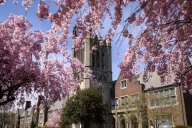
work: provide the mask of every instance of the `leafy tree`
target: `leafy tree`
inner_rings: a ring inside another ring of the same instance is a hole
[[[106,109],[105,109],[103,104],[102,103],[102,97],[103,97],[101,92],[94,88],[87,88],[89,89],[77,90],[76,95],[70,97],[66,103],[66,105],[63,109],[62,115],[61,118],[61,124],[60,122],[61,127],[70,127],[70,125],[74,123],[75,124],[79,123],[79,122],[85,126],[83,127],[87,127],[89,126],[91,122],[99,124],[104,122],[103,115],[105,113]]]
[[[1,23],[0,24],[0,87],[0,106],[4,105],[17,99],[19,104],[24,104],[25,99],[25,94],[33,94],[33,92],[40,93],[44,93],[45,98],[49,98],[50,100],[55,101],[62,97],[65,97],[70,90],[75,90],[79,85],[78,81],[73,77],[73,73],[77,73],[84,72],[84,67],[79,60],[75,58],[71,58],[65,43],[59,43],[56,41],[56,37],[51,37],[52,33],[50,31],[45,34],[45,33],[39,30],[35,31],[30,30],[32,24],[28,21],[26,17],[12,14],[9,17],[9,19]],[[61,54],[66,59],[51,59],[53,54]]]
[[[131,96],[129,96],[131,97],[123,102],[125,103],[121,104],[121,106],[117,109],[120,109],[123,113],[124,111],[125,117],[124,116],[120,116],[119,118],[120,122],[122,119],[126,121],[124,122],[130,122],[132,126],[132,127],[137,128],[139,124],[140,123],[141,123],[145,126],[149,125],[148,124],[147,106],[146,103],[145,94],[136,94]],[[133,96],[135,97],[132,97]]]
[[[33,119],[32,120],[30,124],[30,128],[36,128],[36,125]]]
[[[138,0],[136,3],[136,0],[124,0],[124,2],[116,2],[116,6],[115,10],[116,16],[114,17],[118,18],[118,23],[122,21],[123,23],[123,28],[121,32],[122,38],[128,39],[128,48],[124,56],[124,60],[119,65],[124,76],[130,79],[144,68],[145,76],[144,74],[143,78],[146,82],[150,77],[147,72],[152,72],[156,70],[158,74],[161,78],[161,83],[168,82],[173,78],[175,83],[181,83],[184,90],[189,90],[192,94],[191,78],[192,80],[192,66],[190,61],[192,54],[191,43],[191,35],[192,29],[191,14],[192,10],[191,8],[192,2],[187,0],[168,0],[164,2],[157,0]],[[126,9],[122,5],[127,6],[132,4],[136,4],[133,10],[130,15],[124,17],[125,13],[122,11]],[[137,32],[137,34],[133,34]],[[142,66],[139,65],[142,64]]]

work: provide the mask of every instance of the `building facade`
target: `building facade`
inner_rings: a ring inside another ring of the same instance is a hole
[[[157,74],[153,73],[151,79],[145,84],[139,77],[137,80],[131,81],[125,79],[120,75],[116,82],[111,82],[112,86],[110,89],[110,93],[108,101],[110,104],[108,113],[104,115],[106,123],[99,127],[108,128],[163,128],[165,127],[170,128],[176,125],[191,125],[192,115],[191,111],[192,109],[191,103],[192,99],[192,95],[187,92],[183,93],[181,86],[177,85],[173,85],[171,82],[163,85],[160,82]],[[45,124],[51,117],[53,111],[62,109],[64,105],[64,101],[58,101],[51,105],[46,107],[41,104],[35,109],[31,106],[29,101],[27,101],[24,109],[19,109],[16,111],[15,124],[16,128],[29,128],[31,123],[32,119],[37,120],[38,126],[45,126]],[[83,127],[79,124],[72,126],[75,128],[79,128]],[[96,127],[94,124],[92,128]]]
[[[160,81],[160,77],[154,72],[150,74],[150,78],[148,82],[143,82],[142,77],[139,77],[135,80],[129,81],[121,76],[120,75],[116,83],[111,91],[112,95],[111,96],[111,115],[112,121],[110,122],[111,128],[166,128],[164,127],[171,128],[177,125],[188,125],[192,126],[191,121],[191,116],[192,104],[191,106],[192,96],[189,92],[183,93],[181,85],[174,85],[172,79],[170,82],[162,84]]]
[[[34,123],[35,121],[36,126],[40,126],[41,127],[46,126],[46,122],[50,119],[51,119],[51,116],[54,111],[57,111],[62,109],[64,105],[65,100],[57,101],[53,104],[52,105],[46,104],[46,105],[40,100],[44,100],[43,99],[42,97],[39,97],[38,102],[35,108],[34,105],[32,108],[31,103],[30,101],[26,101],[25,105],[25,109],[18,109],[16,110],[15,121],[15,128],[30,128],[30,125],[33,119]]]
[[[91,70],[94,76],[95,76],[94,80],[92,80],[89,78],[87,73],[83,74],[81,74],[78,76],[81,82],[80,87],[82,89],[92,87],[99,87],[102,89],[103,95],[103,103],[106,107],[106,109],[110,109],[110,90],[112,87],[112,69],[111,50],[111,43],[107,44],[105,40],[98,40],[100,39],[96,36],[93,37],[90,30],[90,32],[87,36],[86,41],[83,47],[78,49],[82,49],[81,50],[77,52],[75,47],[74,46],[73,44],[72,49],[72,57],[74,58],[78,58],[84,65],[86,69],[87,70]],[[108,113],[107,112],[104,116],[106,123],[103,124],[102,127],[106,128],[110,127],[108,125],[109,120],[110,121]],[[74,33],[73,33],[76,37],[76,28],[74,28]],[[91,49],[94,47],[96,47],[95,51]],[[82,127],[78,125],[74,127]],[[91,127],[95,127],[97,126],[93,126]]]
[[[110,112],[111,117],[110,128],[132,128],[137,127],[141,128],[142,126],[142,122],[138,122],[138,124],[134,124],[133,121],[132,123],[130,117],[131,111],[135,111],[135,108],[130,106],[129,103],[129,102],[133,101],[138,98],[141,93],[142,95],[144,91],[144,87],[138,82],[130,82],[126,79],[125,79],[121,76],[119,76],[114,86],[111,90],[112,95],[111,96],[111,114]]]
[[[33,118],[33,113],[34,115],[33,111],[34,112],[32,107],[31,106],[31,101],[26,101],[25,106],[25,108],[23,109],[17,109],[15,119],[15,127],[18,128],[30,128],[30,124]]]

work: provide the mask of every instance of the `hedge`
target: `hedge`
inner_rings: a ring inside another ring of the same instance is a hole
[[[192,128],[192,126],[182,125],[176,125],[175,128]]]

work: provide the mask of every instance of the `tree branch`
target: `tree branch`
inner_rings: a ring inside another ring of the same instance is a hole
[[[2,102],[0,102],[0,106],[4,105],[10,102],[15,100],[15,97],[10,97],[12,98],[9,98],[6,100]]]

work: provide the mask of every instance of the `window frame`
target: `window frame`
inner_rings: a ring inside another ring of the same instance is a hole
[[[120,105],[121,107],[125,107],[126,102],[125,99],[127,99],[127,104],[128,106],[128,95],[123,95],[125,96],[121,96],[120,99]],[[122,97],[124,101],[122,104]],[[125,98],[126,96],[127,98]]]
[[[133,103],[137,100],[139,100],[139,93],[134,93],[136,94],[131,94],[130,97],[130,102]],[[136,95],[138,96],[136,100],[133,101],[132,99],[134,95],[135,97]]]
[[[177,99],[176,91],[177,91],[176,87],[167,87],[169,88],[164,88],[148,92],[148,101],[150,108],[160,107],[168,106],[172,105],[176,105],[178,104]],[[164,102],[166,102],[162,104],[164,105],[162,106],[161,105],[162,103],[158,102],[160,103],[156,103],[155,100],[160,100],[160,98],[166,98],[167,98],[169,99],[164,99],[164,101],[163,100],[163,99],[161,100]],[[157,97],[152,97],[150,96],[154,96],[155,91],[156,92],[158,92],[158,93]],[[154,101],[154,105],[152,107],[152,101]],[[173,89],[174,90],[174,94],[173,91],[169,91]],[[174,97],[176,98],[172,98],[175,100],[170,99],[173,97]],[[168,95],[166,91],[168,90]],[[158,104],[160,105],[157,105]]]
[[[41,123],[44,119],[44,113],[39,113],[39,121],[41,121]]]
[[[118,101],[118,97],[111,99],[111,108],[113,109],[117,109],[119,105]],[[114,104],[113,105],[113,103],[114,103]],[[113,106],[114,106],[114,107],[113,108]]]
[[[40,122],[39,121],[38,126],[42,126],[42,124],[44,123]]]
[[[124,79],[120,81],[120,89],[124,89],[127,88],[127,81],[128,80]],[[125,86],[123,88],[123,83],[125,83]]]
[[[172,123],[169,123],[173,126],[172,127],[174,126],[174,121],[172,113],[171,115],[159,115],[159,117],[162,116],[166,116],[167,120],[166,118],[165,122],[161,123],[159,126],[159,128],[162,128],[161,124],[162,125],[164,126],[167,122],[171,121],[170,122]],[[157,116],[156,120],[159,121],[157,120],[162,121],[160,118],[159,120]],[[168,123],[167,125],[169,125]],[[170,120],[169,121],[169,119],[170,119]]]

